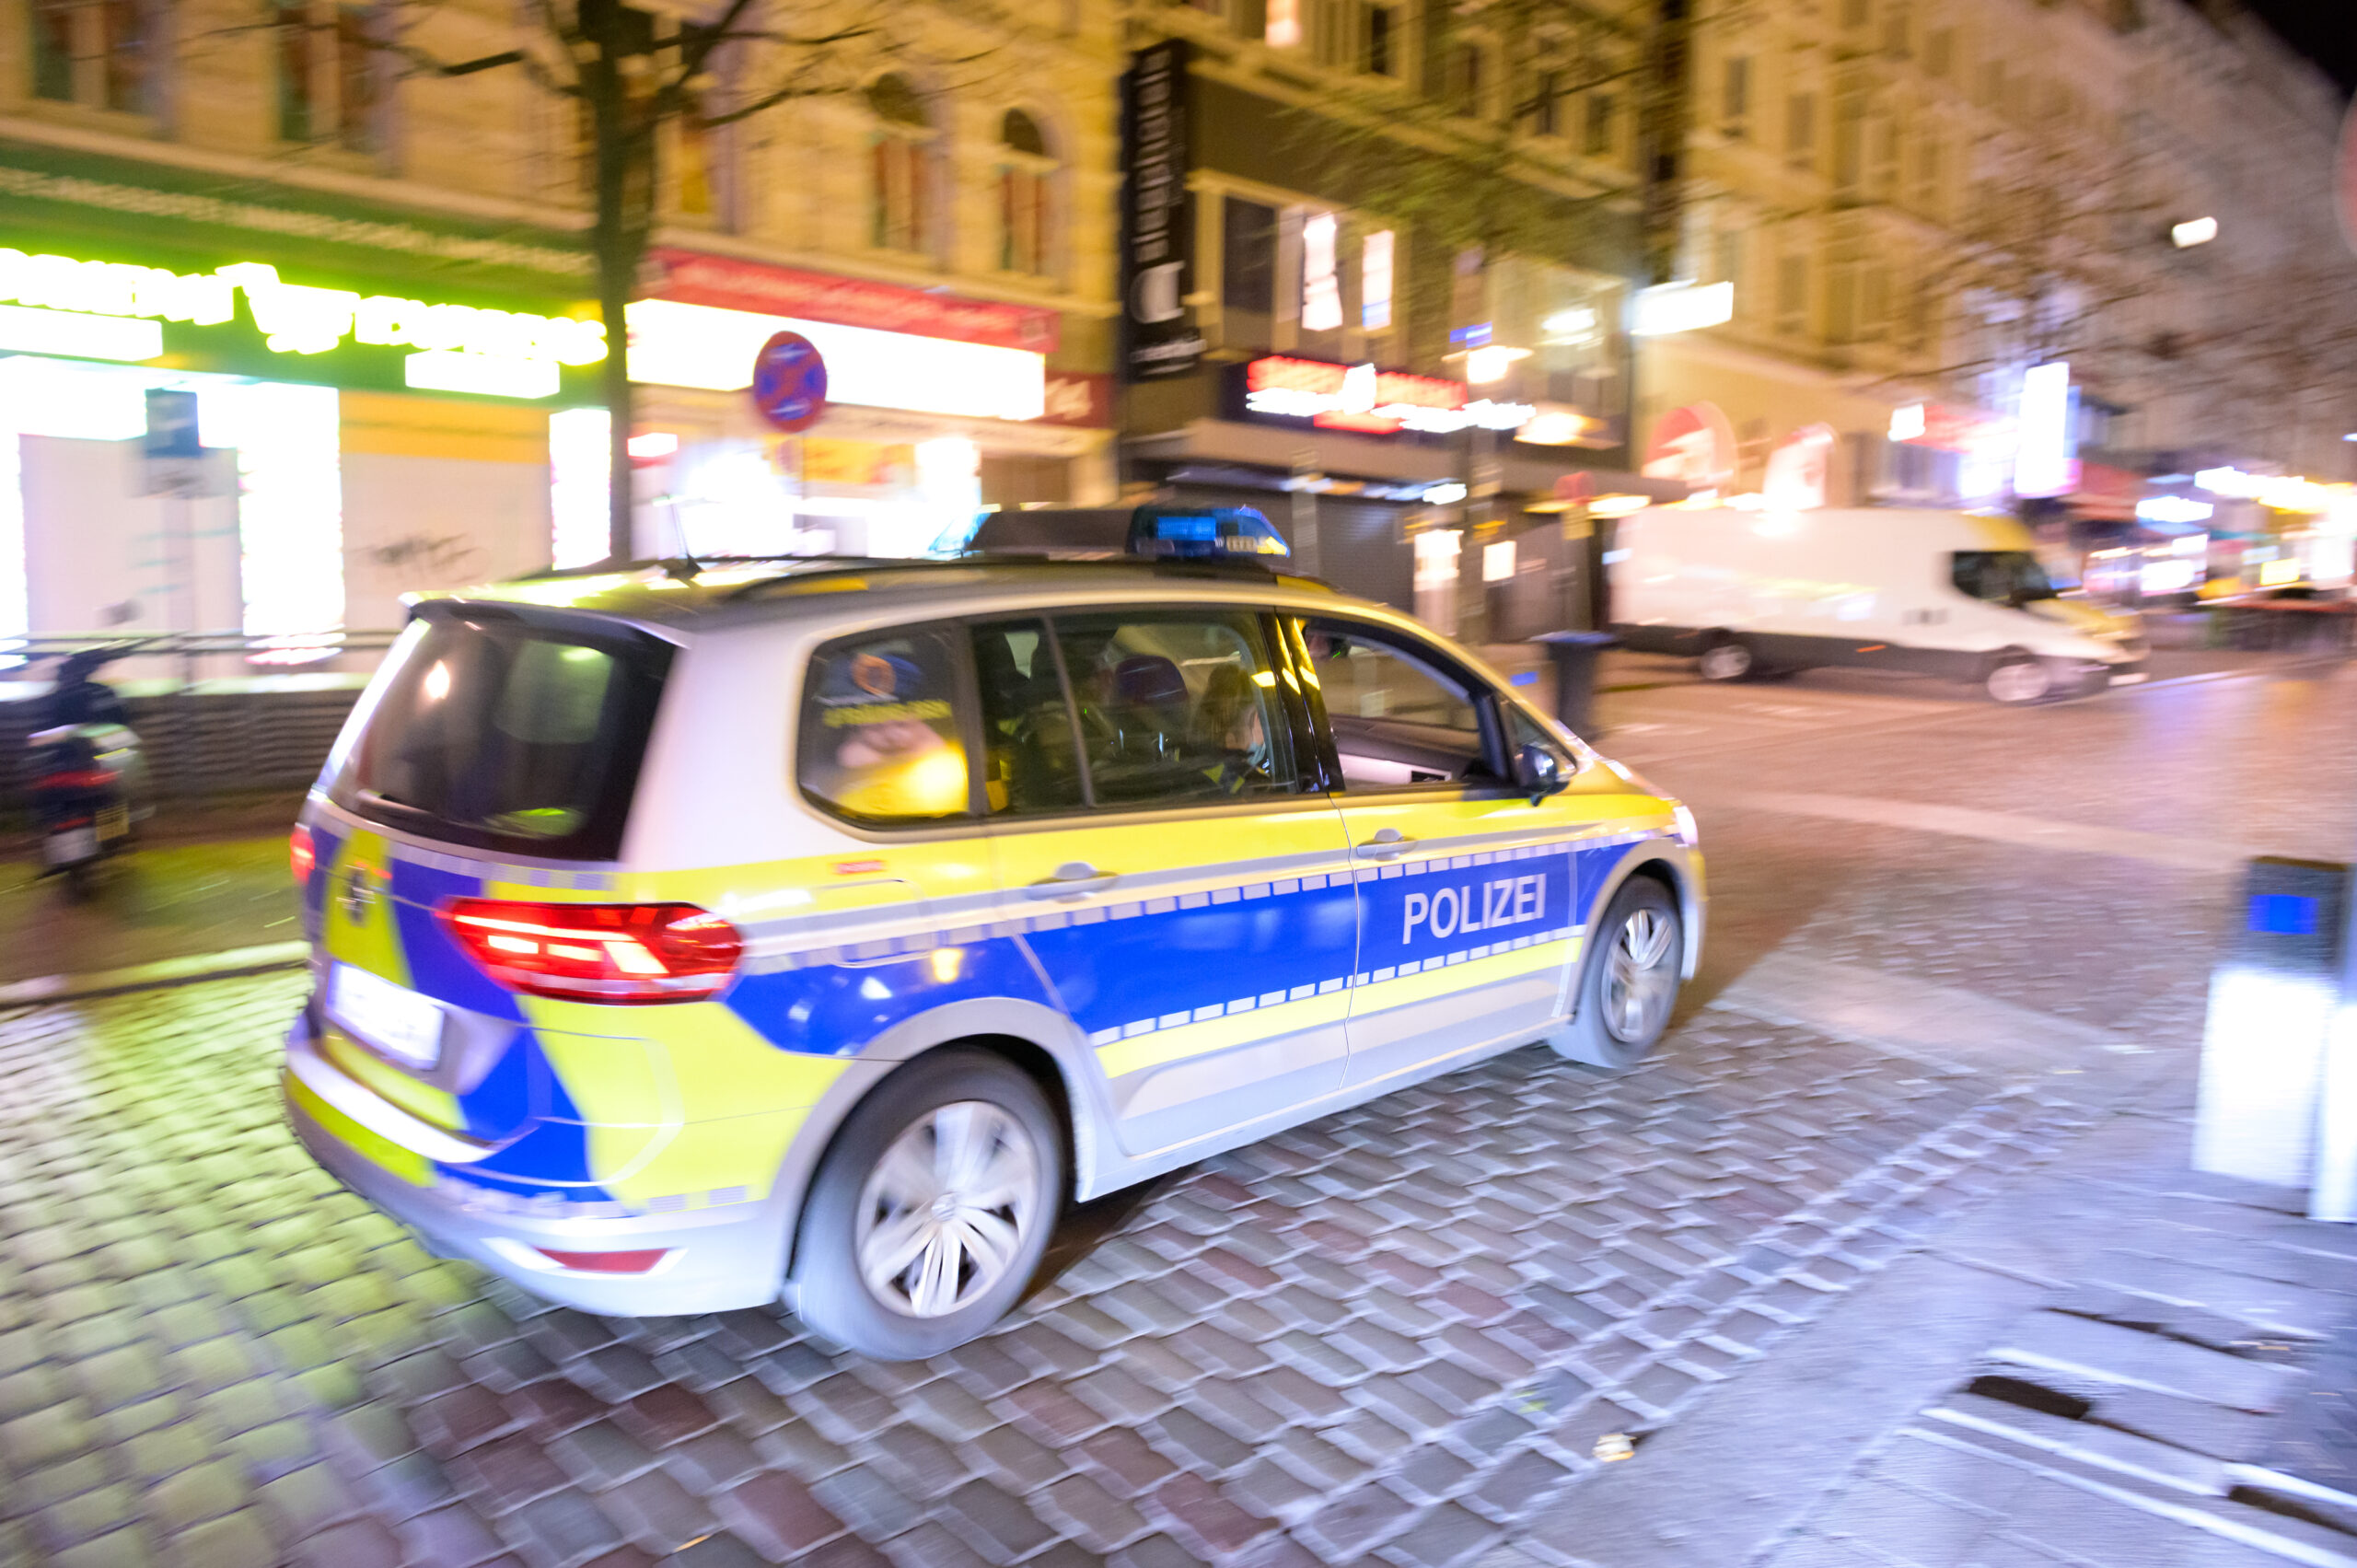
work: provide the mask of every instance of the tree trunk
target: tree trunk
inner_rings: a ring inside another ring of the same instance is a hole
[[[645,108],[631,93],[623,65],[609,41],[580,74],[593,134],[596,210],[593,237],[600,315],[607,331],[608,354],[601,366],[601,397],[610,417],[608,566],[619,568],[633,559],[634,475],[628,447],[633,428],[633,389],[629,372],[627,306],[635,292],[651,227],[653,136]]]

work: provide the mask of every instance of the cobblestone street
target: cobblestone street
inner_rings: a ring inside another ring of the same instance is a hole
[[[773,1312],[624,1322],[547,1307],[468,1267],[437,1261],[310,1165],[279,1119],[275,1049],[301,982],[283,972],[9,1012],[0,1030],[0,1561],[67,1564],[1336,1564],[1745,1562],[1646,1515],[1647,1552],[1588,1550],[1671,1446],[1931,1255],[2050,1212],[2124,1126],[2179,1167],[2210,958],[2242,854],[2347,854],[2357,739],[2342,669],[2289,667],[2016,713],[1916,683],[1661,688],[1608,697],[1606,749],[1697,806],[1714,896],[1709,961],[1669,1041],[1636,1072],[1608,1077],[1530,1048],[1223,1157],[1079,1214],[1034,1299],[998,1333],[934,1363],[894,1367],[834,1354]],[[2098,1546],[2026,1555],[1906,1555],[1852,1549],[1829,1514],[1776,1564],[2109,1562]],[[1801,1522],[1815,1498],[1722,1466],[1717,1508]],[[1826,1420],[1802,1395],[1742,1441],[1774,1447]],[[2052,1276],[2026,1262],[1985,1274],[1997,1305]],[[1837,1504],[1856,1487],[1849,1452],[1814,1483]]]

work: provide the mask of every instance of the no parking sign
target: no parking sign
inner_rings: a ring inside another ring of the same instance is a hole
[[[750,392],[757,410],[772,425],[788,434],[807,431],[825,411],[829,375],[819,349],[807,338],[794,331],[779,331],[768,339],[757,354]]]

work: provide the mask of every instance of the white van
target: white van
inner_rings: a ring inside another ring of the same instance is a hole
[[[1734,679],[1755,674],[1840,666],[1931,673],[1980,683],[1995,701],[2015,703],[2142,680],[2145,645],[2138,621],[2058,595],[2036,559],[2027,529],[2014,520],[1951,511],[1884,508],[1785,511],[1671,505],[1647,508],[1620,520],[1610,571],[1613,631],[1632,649],[1695,656],[1705,679]]]

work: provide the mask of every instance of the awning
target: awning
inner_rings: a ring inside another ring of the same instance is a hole
[[[1399,483],[1463,482],[1462,449],[1393,438],[1201,418],[1176,431],[1127,437],[1123,445],[1131,457],[1150,461],[1248,465],[1290,474],[1304,467],[1321,473]],[[1655,500],[1678,500],[1689,494],[1684,483],[1595,467],[1576,460],[1566,448],[1561,457],[1538,455],[1542,449],[1516,448],[1500,453],[1500,484],[1511,494],[1553,495],[1558,479],[1575,473],[1589,474],[1594,494],[1642,494]]]

